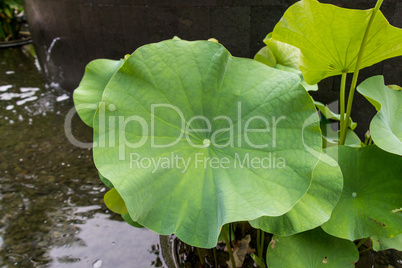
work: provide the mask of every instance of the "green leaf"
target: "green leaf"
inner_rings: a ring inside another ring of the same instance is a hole
[[[340,121],[340,114],[339,114],[332,112],[328,106],[323,104],[323,103],[316,101],[314,101],[314,102],[316,106],[325,118],[332,120]],[[350,117],[348,123],[348,127],[352,130],[356,129],[357,123],[353,122],[351,118]]]
[[[314,0],[304,0],[296,3],[289,8],[274,29],[272,37],[277,40],[293,45],[301,50],[300,68],[307,83],[315,84],[327,77],[341,74],[343,71],[354,72],[361,43],[373,9],[365,10],[355,10],[343,8],[328,4],[322,4]],[[372,65],[386,59],[402,55],[402,29],[391,26],[380,10],[375,17],[367,39],[367,43],[361,64],[361,69]]]
[[[255,228],[259,228],[266,232],[286,236],[291,235],[315,228],[328,221],[334,208],[338,201],[342,192],[343,182],[342,174],[337,162],[328,156],[324,154],[314,170],[312,183],[308,191],[294,207],[290,211],[283,215],[278,217],[262,217],[249,222]]]
[[[316,229],[291,236],[280,236],[274,235],[267,249],[267,264],[269,268],[281,268],[285,267],[300,268],[314,268],[318,267],[335,268],[343,267],[342,268],[354,267],[354,263],[358,261],[359,255],[358,250],[353,242],[337,238],[329,235],[322,231],[320,227]]]
[[[265,266],[264,261],[263,259],[258,257],[256,254],[252,253],[251,252],[250,256],[254,261],[258,268],[266,268],[266,264]]]
[[[294,69],[299,70],[300,51],[297,47],[272,39],[269,34],[264,40],[264,42],[273,54],[274,55],[278,65],[286,66]]]
[[[320,127],[322,132],[323,148],[327,148],[332,146],[336,146],[339,144],[340,138],[340,131],[334,131],[332,128],[333,123],[330,122],[325,116],[321,114],[320,123]],[[352,147],[361,147],[362,143],[360,139],[354,131],[348,128],[347,133],[346,139],[345,141],[345,145]]]
[[[226,232],[231,239],[231,241],[234,241],[236,238],[235,234],[233,229],[236,227],[230,228],[230,236],[229,233],[229,226],[228,224],[221,227],[224,228],[225,228]],[[218,237],[217,242],[221,241],[225,241],[225,240],[222,230],[221,230]],[[237,224],[235,223],[234,223],[232,224]]]
[[[111,78],[121,66],[125,60],[118,60],[98,59],[93,61],[92,61],[86,66],[84,75],[77,89],[75,89],[73,96],[75,107],[78,114],[84,123],[93,128],[93,120],[95,112],[102,98],[102,95],[106,86]]]
[[[254,59],[271,67],[290,72],[297,74],[301,79],[302,86],[308,91],[314,91],[318,90],[318,86],[316,84],[312,85],[307,84],[304,80],[302,73],[299,68],[300,50],[297,48],[288,44],[272,39],[270,34],[264,39],[264,42],[267,46],[263,48],[255,55]]]
[[[322,227],[326,232],[334,236],[351,240],[359,239],[372,236],[391,237],[398,235],[402,233],[402,215],[394,210],[402,207],[401,177],[402,171],[402,157],[388,153],[373,145],[359,148],[353,148],[345,146],[334,147],[328,148],[328,153],[334,157],[337,153],[339,163],[344,177],[344,188],[340,200],[335,208],[329,221],[323,224]]]
[[[270,67],[274,67],[277,64],[275,56],[273,54],[269,48],[270,47],[265,46],[257,52],[258,53],[254,56],[254,60],[258,61]]]
[[[105,194],[104,199],[105,204],[108,208],[109,209],[115,213],[120,214],[127,214],[128,212],[124,201],[117,190],[115,189],[117,188],[112,188]]]
[[[402,155],[402,91],[398,90],[394,90],[384,85],[384,80],[383,76],[375,76],[367,79],[358,86],[357,90],[369,100],[374,105],[378,112],[373,118],[370,124],[370,134],[375,144],[382,149],[388,152],[400,155]]]
[[[397,85],[388,85],[386,86],[393,90],[397,90],[402,91],[402,87],[401,87]]]
[[[380,251],[390,249],[395,249],[399,251],[402,251],[402,235],[399,235],[392,238],[382,238],[384,237],[373,236],[371,237],[373,248],[376,251]]]
[[[113,184],[99,172],[98,171],[98,175],[101,180],[102,181],[104,185],[110,189],[114,188]]]
[[[142,225],[160,234],[175,234],[183,241],[194,246],[210,248],[215,246],[221,226],[229,222],[246,221],[263,216],[279,216],[290,210],[305,193],[311,182],[312,171],[318,160],[305,148],[321,153],[321,136],[318,123],[318,116],[311,98],[300,84],[300,78],[294,74],[274,69],[253,60],[233,57],[221,44],[205,41],[190,41],[170,40],[144,46],[135,51],[115,74],[105,89],[94,123],[94,143],[111,142],[113,146],[98,146],[94,148],[94,161],[100,172],[111,181],[123,198],[132,219]],[[114,110],[106,109],[110,104],[116,105]],[[104,117],[105,127],[99,124]],[[258,131],[244,132],[247,123],[247,129]],[[264,162],[251,165],[251,161]],[[270,127],[268,132],[267,121]]]
[[[129,214],[128,213],[124,214],[121,214],[121,215],[125,222],[132,226],[138,228],[143,228],[143,226],[142,226],[136,222],[132,220]]]

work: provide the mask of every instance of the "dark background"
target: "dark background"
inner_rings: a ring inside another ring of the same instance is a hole
[[[297,1],[285,0],[164,0],[25,0],[26,14],[38,57],[44,71],[49,80],[60,84],[62,88],[71,91],[76,88],[84,72],[85,65],[92,60],[98,58],[120,59],[126,54],[130,54],[138,47],[151,42],[156,42],[178,36],[183,39],[190,40],[207,39],[213,37],[219,40],[234,56],[251,57],[264,45],[262,41],[267,33],[271,32],[287,8]],[[359,82],[370,76],[383,74],[387,84],[402,84],[402,57],[398,57],[362,70]],[[360,134],[364,134],[375,111],[361,96],[356,96],[353,115],[362,123],[356,131]],[[338,94],[340,77],[324,79],[320,84],[321,91],[312,95],[317,99],[325,103],[329,103],[339,98]],[[392,25],[402,28],[402,2],[398,0],[384,0],[381,10]],[[320,1],[344,7],[366,9],[374,7],[376,0],[345,0],[331,1]]]

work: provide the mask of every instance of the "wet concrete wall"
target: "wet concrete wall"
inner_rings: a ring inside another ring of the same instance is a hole
[[[70,91],[76,88],[83,74],[85,65],[90,61],[97,58],[119,59],[142,45],[171,38],[175,35],[188,40],[207,39],[215,36],[234,56],[251,57],[263,46],[262,39],[270,32],[286,10],[296,0],[153,0],[25,0],[26,14],[39,59],[46,74],[50,79]],[[360,80],[375,74],[385,74],[387,83],[402,84],[402,59],[399,57],[363,70]],[[398,0],[385,0],[381,9],[391,24],[402,28],[402,2]],[[328,90],[316,96],[322,101],[329,102],[338,98],[339,79],[328,78],[320,84]],[[376,0],[329,0],[324,2],[350,8],[369,8],[375,5]]]

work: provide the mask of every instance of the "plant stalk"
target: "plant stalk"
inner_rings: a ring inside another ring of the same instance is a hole
[[[356,246],[357,248],[361,248],[359,247],[361,246],[370,238],[363,238],[363,240],[362,238]]]
[[[223,226],[222,229],[222,231],[225,241],[228,251],[232,265],[232,268],[236,268],[236,262],[235,264],[233,253],[231,247],[231,243],[230,243],[228,235],[225,229],[225,226]]]
[[[213,250],[214,260],[215,268],[219,267],[218,266],[217,257],[216,247],[214,247]]]
[[[372,249],[374,247],[370,246],[372,247],[369,247],[361,251],[359,251],[359,254],[361,254],[368,251]]]
[[[256,240],[257,246],[257,256],[261,258],[261,253],[260,255],[261,250],[260,245],[260,238],[261,232],[260,234],[260,229],[257,229],[257,236]]]
[[[201,255],[200,249],[197,247],[197,254],[198,254],[201,265],[203,265],[204,267],[205,263],[205,262],[202,256]]]
[[[343,71],[345,72],[342,72],[341,82],[340,89],[340,133],[342,133],[342,128],[343,130],[345,118],[345,89],[346,85],[347,71]],[[345,124],[347,127],[348,125],[349,124]]]
[[[260,237],[260,250],[259,252],[260,256],[259,256],[262,260],[263,256],[264,246],[264,241],[265,235],[264,231],[260,229],[261,234]]]
[[[351,113],[352,105],[358,77],[361,63],[366,45],[369,32],[374,21],[376,15],[382,4],[383,0],[377,0],[376,6],[375,6],[373,10],[367,27],[364,34],[357,60],[355,70],[353,76],[349,94],[346,112],[346,117],[344,122],[343,127],[341,125],[340,145],[343,145],[345,141],[348,127],[347,124],[349,120]]]

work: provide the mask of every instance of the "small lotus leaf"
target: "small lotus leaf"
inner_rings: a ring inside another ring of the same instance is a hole
[[[304,88],[308,91],[318,91],[318,84],[311,85],[307,84],[304,80],[302,73],[299,68],[300,50],[297,48],[288,44],[275,40],[271,38],[271,34],[267,34],[269,35],[264,39],[264,43],[268,46],[263,47],[255,56],[254,59],[271,67],[290,72],[297,74],[301,79],[301,83]]]
[[[333,110],[332,112],[328,106],[323,104],[323,103],[316,101],[314,101],[314,102],[316,106],[325,118],[332,120],[340,121],[340,114],[334,113]],[[358,123],[352,122],[354,121],[350,118],[349,117],[348,125],[352,131],[353,130],[356,128],[357,124]]]
[[[370,126],[370,134],[375,144],[382,149],[388,152],[400,155],[402,155],[402,90],[394,90],[384,85],[384,80],[383,76],[374,76],[363,81],[356,89],[363,95],[374,105],[378,112],[371,121]]]
[[[105,204],[108,208],[109,209],[115,213],[120,214],[127,214],[128,212],[124,201],[121,197],[116,188],[112,188],[105,194],[104,199]]]

